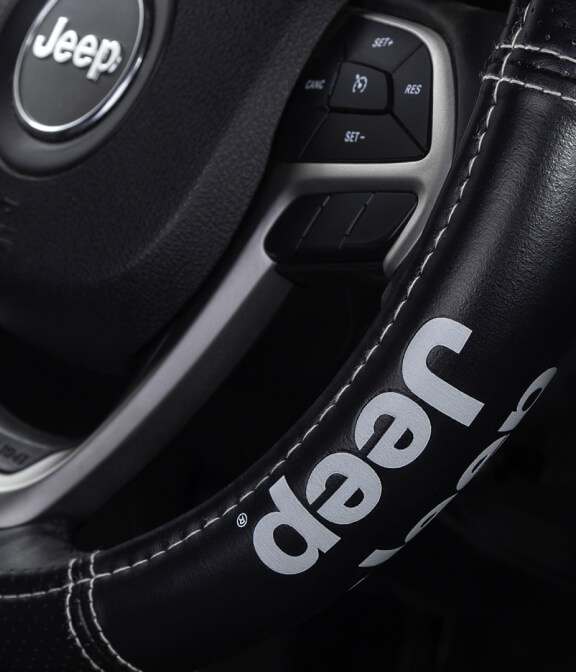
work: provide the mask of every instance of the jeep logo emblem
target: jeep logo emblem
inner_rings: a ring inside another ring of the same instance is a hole
[[[52,33],[48,38],[42,35],[36,37],[33,44],[32,52],[36,58],[41,59],[52,57],[58,63],[63,64],[71,61],[74,66],[80,69],[88,68],[87,78],[96,83],[102,74],[112,74],[122,62],[123,49],[121,44],[116,40],[103,39],[100,43],[96,35],[88,35],[79,39],[78,33],[73,30],[66,30],[70,19],[60,16]]]
[[[18,116],[31,133],[53,140],[66,139],[85,131],[104,117],[114,106],[128,89],[142,62],[149,31],[149,17],[145,0],[51,0],[45,6],[29,30],[19,53],[14,80],[14,97]]]

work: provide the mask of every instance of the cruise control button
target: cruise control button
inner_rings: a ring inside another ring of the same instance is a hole
[[[412,214],[417,204],[417,198],[415,194],[409,193],[378,193],[373,196],[366,208],[358,219],[354,227],[348,236],[344,238],[341,244],[341,249],[348,256],[355,259],[368,260],[376,260],[381,259],[387,250],[392,239],[397,232]]]
[[[344,63],[340,71],[334,92],[330,98],[330,108],[345,111],[372,112],[385,112],[388,105],[388,80],[386,74],[371,68],[351,63]]]
[[[391,115],[360,115],[331,113],[322,125],[302,155],[303,161],[316,162],[380,162],[416,160],[423,154],[421,149]]]
[[[326,256],[337,255],[339,246],[342,239],[354,226],[356,221],[363,211],[366,203],[370,197],[370,193],[354,193],[333,195],[313,223],[309,231],[298,248],[298,252],[314,253],[315,257],[319,252]]]
[[[362,19],[354,19],[346,28],[346,36],[348,60],[371,66],[392,73],[396,68],[422,45],[421,41],[412,33],[379,22]]]
[[[340,64],[335,61],[314,60],[305,69],[295,88],[292,100],[292,104],[310,107],[326,107],[328,103],[328,98],[334,87],[338,73]]]
[[[422,147],[427,150],[430,145],[430,125],[432,102],[432,66],[428,50],[423,46],[402,65],[394,74],[394,113]]]

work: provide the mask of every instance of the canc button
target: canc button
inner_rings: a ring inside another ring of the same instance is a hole
[[[292,105],[302,105],[312,107],[326,107],[329,95],[333,88],[339,69],[339,63],[334,61],[313,60],[306,68],[295,88],[292,100]]]

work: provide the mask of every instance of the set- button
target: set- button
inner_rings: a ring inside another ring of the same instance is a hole
[[[401,161],[419,158],[422,154],[422,149],[392,115],[379,116],[331,113],[321,125],[302,156],[302,161],[319,162],[376,162],[385,158],[389,161]]]

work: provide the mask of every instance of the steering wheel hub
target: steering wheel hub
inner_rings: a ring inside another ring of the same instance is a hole
[[[290,0],[243,5],[165,0],[44,1],[31,0],[11,2],[0,10],[0,196],[15,206],[3,221],[0,249],[0,324],[6,330],[51,355],[94,370],[124,370],[155,344],[184,306],[192,303],[231,243],[265,173],[270,149],[286,100],[318,34],[302,33],[300,9]],[[270,32],[260,32],[247,50],[245,37],[256,26],[270,21]],[[293,38],[304,46],[295,49]]]

